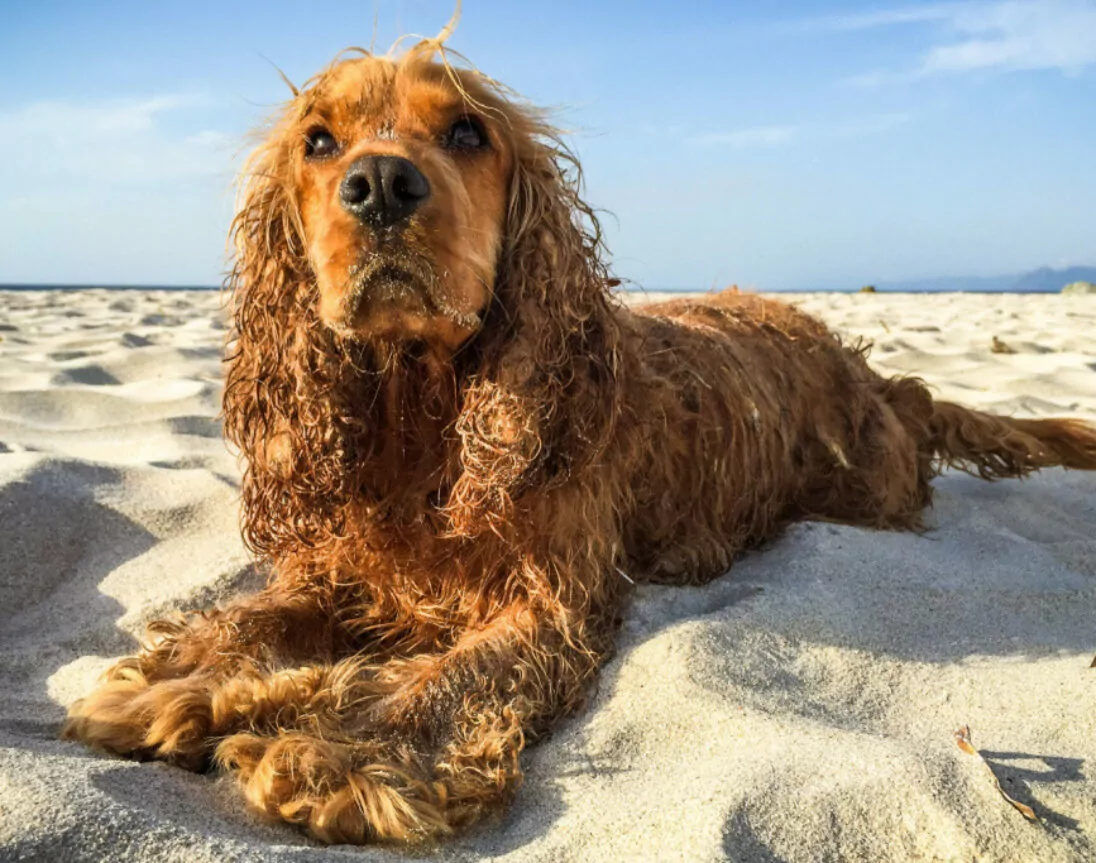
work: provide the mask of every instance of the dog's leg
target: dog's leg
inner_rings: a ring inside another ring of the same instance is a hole
[[[336,635],[321,592],[283,593],[270,589],[222,609],[193,614],[175,621],[159,621],[149,626],[149,640],[138,654],[123,659],[106,672],[102,684],[87,697],[72,704],[61,736],[115,752],[165,758],[192,769],[200,769],[209,760],[209,736],[225,732],[243,717],[230,710],[216,710],[216,698],[228,681],[262,677],[259,668],[314,661],[330,657]]]
[[[580,703],[598,661],[597,651],[579,648],[547,615],[522,607],[503,612],[485,627],[465,633],[448,652],[392,661],[365,673],[367,679],[346,688],[357,693],[341,699],[331,698],[314,713],[297,708],[289,733],[242,733],[229,736],[218,746],[216,758],[222,765],[235,770],[249,803],[267,815],[305,826],[311,834],[325,841],[362,843],[386,839],[417,840],[445,834],[466,825],[505,802],[521,782],[519,758],[527,736]]]
[[[327,609],[329,593],[323,590],[283,592],[273,587],[220,608],[155,621],[148,626],[148,635],[142,648],[135,656],[122,660],[107,674],[107,678],[122,676],[127,669],[134,669],[151,682],[211,671],[226,677],[240,668],[257,663],[276,665],[284,661],[314,660],[330,653],[335,646],[336,630],[331,616]]]
[[[930,481],[934,475],[929,425],[933,405],[928,390],[915,379],[879,380],[870,388],[865,388],[859,399],[846,405],[825,424],[819,426],[818,436],[807,453],[804,482],[796,502],[797,514],[809,518],[818,518],[883,529],[907,529],[920,527],[924,508],[932,501]]]

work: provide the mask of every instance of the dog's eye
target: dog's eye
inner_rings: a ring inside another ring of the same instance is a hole
[[[336,154],[339,149],[338,143],[333,135],[326,129],[320,127],[310,130],[305,137],[305,157],[311,159],[322,159]]]
[[[453,124],[445,135],[445,147],[456,150],[472,150],[484,148],[488,145],[488,139],[482,123],[476,117],[462,117]]]

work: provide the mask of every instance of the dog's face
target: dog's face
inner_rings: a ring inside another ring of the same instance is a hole
[[[513,158],[503,120],[477,99],[467,99],[442,66],[432,63],[398,63],[368,56],[335,65],[302,97],[287,141],[307,255],[319,292],[319,315],[324,323],[346,337],[399,341],[419,340],[453,351],[477,330],[493,293]]]

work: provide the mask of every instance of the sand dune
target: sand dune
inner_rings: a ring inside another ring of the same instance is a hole
[[[1079,861],[1096,859],[1096,671],[1087,667],[1096,649],[1096,475],[1050,471],[1029,481],[987,485],[960,474],[943,477],[927,535],[885,534],[825,524],[800,524],[768,549],[740,560],[732,575],[701,589],[640,588],[591,707],[526,754],[527,782],[509,814],[445,846],[439,857],[457,860],[850,860]],[[114,656],[130,651],[146,621],[173,608],[209,605],[257,585],[237,532],[237,465],[221,441],[217,420],[223,325],[216,293],[99,291],[0,294],[0,860],[274,861],[407,859],[389,849],[324,849],[288,828],[267,825],[246,814],[230,783],[157,764],[139,764],[97,755],[56,739],[65,704],[87,692]],[[803,295],[793,299],[843,332],[874,340],[873,362],[885,373],[922,375],[941,397],[1022,417],[1061,414],[1096,418],[1096,298],[1048,296],[876,296]],[[1035,808],[1043,823],[1032,825],[1002,799],[978,760],[958,750],[951,733],[966,723],[1010,794]],[[1015,353],[992,353],[994,335]]]

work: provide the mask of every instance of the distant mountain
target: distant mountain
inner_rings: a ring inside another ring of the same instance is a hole
[[[1096,266],[1076,266],[1058,270],[1045,267],[1022,274],[985,277],[943,277],[928,279],[876,282],[877,290],[896,292],[986,292],[1057,293],[1067,284],[1077,281],[1096,282]]]
[[[1011,290],[1019,292],[1045,292],[1049,291],[1058,292],[1066,285],[1077,281],[1096,282],[1096,267],[1078,266],[1060,270],[1055,270],[1048,268],[1041,268],[1030,272],[1020,277]]]

